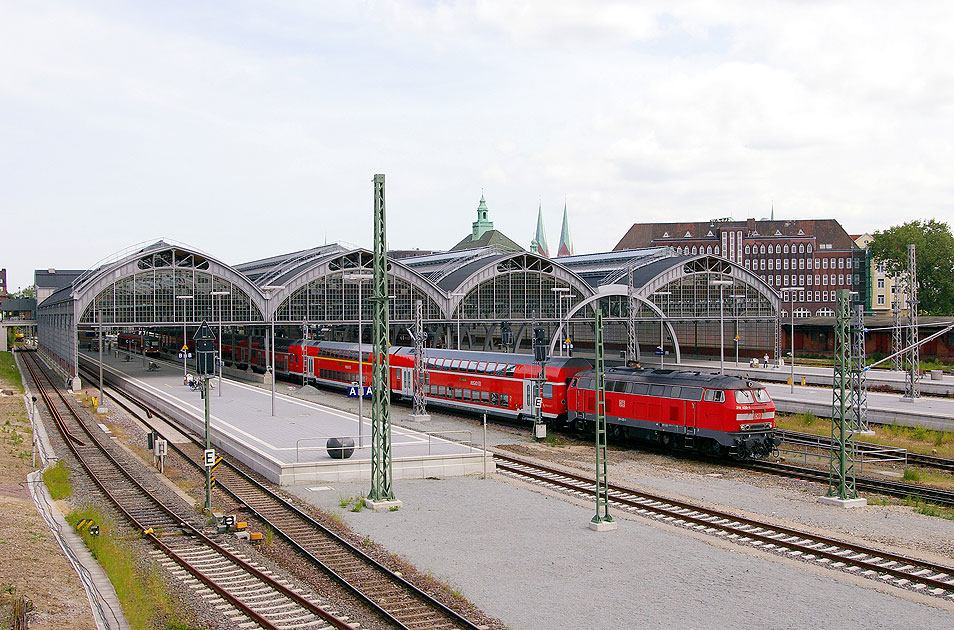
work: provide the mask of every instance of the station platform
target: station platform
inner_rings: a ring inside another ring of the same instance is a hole
[[[325,482],[370,480],[371,423],[369,418],[364,418],[363,437],[360,441],[357,415],[282,394],[281,390],[293,385],[280,381],[276,382],[275,415],[271,416],[271,391],[255,386],[224,378],[221,392],[213,390],[210,397],[211,440],[216,450],[245,464],[271,481],[285,486]],[[183,369],[157,360],[158,370],[149,371],[150,360],[135,356],[130,359],[110,353],[103,356],[104,380],[115,388],[141,398],[161,412],[167,414],[199,435],[204,434],[204,402],[199,392],[183,384]],[[494,470],[492,456],[479,449],[448,439],[455,437],[426,433],[392,425],[392,471],[394,479],[418,479],[483,473],[486,455],[488,471]],[[326,441],[333,437],[351,437],[355,443],[354,455],[347,459],[332,459],[326,449]],[[83,365],[98,367],[98,355],[80,352]]]
[[[745,375],[761,381],[787,383],[791,375],[791,367],[787,364],[780,367],[776,364],[772,367],[750,367],[747,359],[735,364],[734,355],[730,358],[727,353],[724,370],[727,374],[741,376]],[[924,394],[939,396],[954,396],[954,374],[925,374],[920,381],[920,391]],[[795,382],[801,384],[803,377],[807,385],[831,386],[833,371],[832,367],[804,366],[795,364]],[[904,391],[905,383],[905,373],[897,371],[877,368],[868,372],[866,378],[870,388],[885,385],[900,393]],[[718,371],[720,363],[717,359],[684,359],[678,366],[689,369],[698,369],[708,371]],[[658,367],[658,358],[649,357],[643,362],[645,367]],[[672,367],[671,363],[667,361],[667,366]]]

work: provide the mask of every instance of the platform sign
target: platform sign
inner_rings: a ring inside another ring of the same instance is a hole
[[[352,383],[348,390],[348,394],[347,394],[349,398],[358,398],[360,394],[358,393],[361,389],[357,384],[357,382],[352,382]],[[372,395],[372,386],[364,387],[363,398],[370,399]]]
[[[193,354],[190,352],[179,352],[178,354],[178,358],[180,359],[187,358],[189,359],[193,358]]]
[[[205,449],[204,452],[204,456],[203,458],[205,467],[210,468],[214,466],[215,462],[215,449]]]
[[[542,398],[537,396],[534,400],[534,404],[535,408],[541,408],[542,406]]]

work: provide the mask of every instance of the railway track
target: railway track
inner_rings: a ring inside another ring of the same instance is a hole
[[[477,630],[481,628],[390,570],[332,531],[241,469],[224,459],[215,469],[216,487],[225,491],[285,540],[311,563],[348,591],[358,600],[389,621],[394,627],[412,630]],[[127,394],[106,393],[114,402],[154,431],[163,432],[151,418],[159,418],[190,440],[187,444],[168,443],[168,447],[177,453],[204,477],[205,471],[202,461],[204,443],[174,422],[138,401],[126,403]],[[133,404],[146,412],[142,414]]]
[[[877,479],[869,477],[856,477],[856,489],[863,490],[903,498],[916,498],[943,506],[954,507],[954,492],[921,485]],[[829,474],[827,470],[768,461],[746,461],[744,462],[734,462],[736,466],[748,469],[786,477],[795,477],[825,483],[829,482]]]
[[[913,465],[940,470],[954,474],[954,460],[945,458],[908,452],[907,457],[907,463]],[[831,438],[809,433],[780,429],[776,431],[782,436],[783,440],[794,440],[800,442],[809,440],[822,447],[831,448]],[[884,449],[884,445],[868,442],[856,441],[856,448],[872,451]]]
[[[608,487],[610,504],[616,509],[677,525],[745,545],[873,579],[896,586],[954,601],[954,568],[920,560],[812,533],[741,517],[728,513],[612,484]],[[494,454],[498,472],[550,489],[580,497],[594,497],[594,479],[510,456]]]
[[[345,619],[329,611],[315,598],[271,575],[234,548],[217,542],[205,535],[199,527],[167,506],[168,498],[160,498],[163,488],[151,473],[145,472],[140,464],[111,444],[105,433],[90,428],[70,401],[56,386],[36,357],[24,357],[24,362],[38,391],[65,443],[94,483],[120,514],[155,548],[154,555],[237,627],[256,626],[269,630],[316,629],[333,627],[342,630],[355,629]]]

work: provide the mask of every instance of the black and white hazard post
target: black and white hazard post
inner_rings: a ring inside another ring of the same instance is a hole
[[[210,432],[210,392],[209,388],[210,380],[215,374],[215,337],[207,322],[203,320],[194,337],[197,359],[197,372],[201,383],[204,402],[205,447],[206,493],[205,510],[211,513],[212,505],[211,497],[212,479],[212,468],[215,458],[214,451],[211,447]]]

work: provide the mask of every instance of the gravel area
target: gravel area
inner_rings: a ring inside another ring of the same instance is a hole
[[[486,481],[474,477],[397,482],[394,490],[405,506],[399,511],[385,513],[338,511],[348,525],[458,589],[476,605],[514,628],[547,630],[599,626],[680,628],[825,627],[908,628],[949,627],[954,621],[954,604],[885,587],[866,580],[792,561],[642,519],[620,516],[618,531],[597,533],[587,529],[594,508],[496,476]],[[295,489],[297,494],[333,511],[340,497],[364,494],[366,484],[335,484],[332,490]]]

